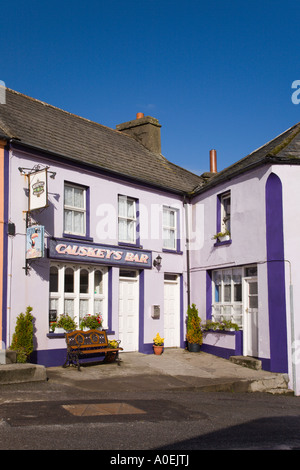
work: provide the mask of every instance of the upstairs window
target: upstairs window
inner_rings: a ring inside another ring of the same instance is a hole
[[[82,236],[86,236],[86,189],[82,187],[65,183],[64,190],[64,233]]]
[[[123,195],[119,195],[118,200],[118,238],[119,242],[125,243],[136,244],[137,215],[136,214],[136,200]]]
[[[177,210],[169,207],[163,207],[163,249],[176,250],[177,246]]]
[[[220,196],[221,210],[220,230],[222,233],[229,232],[230,234],[231,228],[231,195],[229,191],[225,193]]]

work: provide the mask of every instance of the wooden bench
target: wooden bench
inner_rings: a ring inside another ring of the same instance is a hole
[[[100,330],[92,329],[87,331],[77,330],[71,332],[65,333],[65,337],[67,345],[67,355],[66,360],[62,367],[66,367],[72,364],[77,366],[78,370],[80,370],[80,365],[79,358],[94,354],[98,354],[105,355],[103,362],[110,362],[117,361],[118,365],[120,365],[119,352],[124,349],[120,347],[114,348],[110,348],[105,330]],[[121,341],[117,341],[119,346],[120,342]]]

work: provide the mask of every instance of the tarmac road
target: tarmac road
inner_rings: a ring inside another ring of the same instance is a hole
[[[212,386],[212,369],[219,388],[221,374],[228,386],[229,376],[236,384],[247,376],[264,377],[256,371],[248,371],[234,365],[233,369],[226,361],[215,361],[205,355],[197,358],[178,351],[167,353],[159,363],[156,358],[133,356],[139,361],[136,365],[125,356],[120,367],[114,364],[86,367],[80,373],[74,368],[50,368],[48,381],[0,385],[0,450],[107,450],[100,455],[109,463],[118,456],[143,455],[149,459],[143,461],[143,466],[151,465],[155,455],[188,455],[190,466],[196,450],[300,450],[300,399],[296,396],[255,392],[210,391],[203,386],[205,376]],[[198,377],[193,375],[194,366],[191,361],[204,369],[198,372]],[[171,358],[173,363],[172,369],[168,369]],[[215,372],[223,368],[223,372]]]

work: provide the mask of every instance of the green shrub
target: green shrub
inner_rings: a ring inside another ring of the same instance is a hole
[[[195,305],[196,304],[192,304],[192,306],[189,306],[187,312],[187,330],[186,337],[188,342],[201,345],[203,341],[203,335],[200,324],[201,320],[198,314],[198,310]]]
[[[17,362],[22,363],[26,363],[29,359],[30,355],[33,350],[33,322],[34,318],[31,314],[32,310],[32,307],[28,306],[25,314],[21,313],[17,318],[16,326],[15,331],[12,338],[12,343],[10,349],[17,352]]]

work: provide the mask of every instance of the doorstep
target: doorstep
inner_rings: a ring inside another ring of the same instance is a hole
[[[254,370],[261,370],[262,368],[262,364],[261,360],[248,356],[232,356],[228,359],[232,362],[238,365],[244,366]]]

